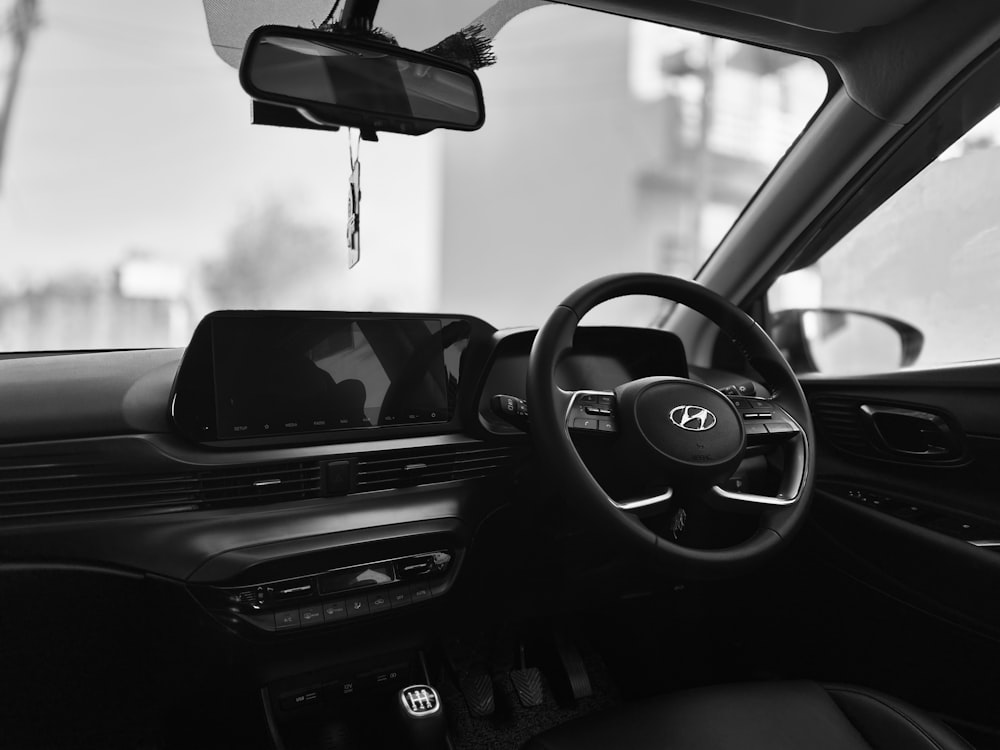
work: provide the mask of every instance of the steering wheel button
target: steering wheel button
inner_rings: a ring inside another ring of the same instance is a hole
[[[574,429],[585,430],[598,430],[598,420],[585,418],[575,418],[572,425]]]
[[[776,434],[787,434],[795,432],[797,430],[790,423],[782,421],[768,421],[765,425],[769,433]]]
[[[745,425],[745,431],[748,436],[755,435],[763,435],[768,433],[767,426],[763,423],[757,422],[759,423],[749,423]]]
[[[598,427],[599,431],[604,432],[616,432],[617,430],[616,425],[613,421],[607,420],[598,420]]]

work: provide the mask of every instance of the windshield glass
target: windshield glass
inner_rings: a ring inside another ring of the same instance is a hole
[[[200,5],[166,0],[0,0],[0,108],[0,351],[183,346],[200,317],[217,308],[276,308],[466,313],[498,326],[537,325],[571,289],[605,273],[646,270],[692,277],[818,107],[826,95],[826,76],[814,61],[688,32],[564,6],[542,5],[513,18],[494,41],[497,64],[481,70],[487,124],[477,132],[442,132],[416,137],[381,134],[379,143],[362,143],[361,263],[348,271],[345,232],[350,170],[347,134],[250,125],[250,104],[232,67],[215,54]],[[376,21],[407,47],[423,49],[469,23],[488,3],[459,3],[431,13],[431,3],[383,0]],[[594,321],[646,325],[658,317],[657,301],[639,299],[614,304],[594,314]]]

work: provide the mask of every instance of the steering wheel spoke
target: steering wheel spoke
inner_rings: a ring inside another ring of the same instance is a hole
[[[728,491],[717,485],[709,489],[710,496],[708,501],[710,506],[720,510],[749,511],[759,509],[763,506],[785,506],[793,504],[798,499],[794,497],[787,498],[780,495],[774,496]]]
[[[654,510],[659,513],[667,509],[667,504],[674,498],[674,492],[673,488],[667,487],[665,490],[657,494],[642,497],[619,500],[610,499],[612,504],[620,510],[632,512],[641,511],[648,512]]]
[[[614,434],[618,432],[617,403],[614,392],[608,391],[581,390],[569,392],[560,390],[561,397],[565,402],[565,424],[572,434],[587,433]]]
[[[802,488],[806,480],[809,463],[809,447],[807,434],[793,417],[786,410],[770,400],[773,410],[767,418],[751,417],[745,423],[746,428],[751,424],[759,424],[766,427],[766,431],[753,433],[747,428],[747,448],[758,446],[770,452],[780,449],[783,468],[781,485],[775,495],[768,495],[727,490],[717,485],[713,486],[708,493],[707,500],[710,505],[718,510],[747,511],[759,510],[765,507],[777,508],[793,505],[802,497]],[[765,412],[749,412],[753,414]]]

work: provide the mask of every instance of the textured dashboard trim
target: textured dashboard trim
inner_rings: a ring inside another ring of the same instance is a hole
[[[336,545],[340,539],[352,540],[361,532],[373,541],[393,536],[392,528],[405,524],[457,518],[464,527],[473,528],[490,505],[467,484],[455,483],[376,493],[336,499],[323,499],[297,505],[85,521],[81,520],[42,524],[5,524],[0,530],[0,544],[5,560],[112,566],[185,581],[212,559],[234,550],[270,545]]]
[[[181,349],[165,349],[67,354],[41,357],[11,358],[0,360],[0,403],[4,407],[0,421],[0,442],[26,441],[169,431],[167,404],[174,375],[182,354]]]

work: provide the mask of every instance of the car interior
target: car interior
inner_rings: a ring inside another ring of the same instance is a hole
[[[691,279],[635,268],[612,274],[578,268],[591,280],[575,288],[557,275],[544,276],[546,315],[527,327],[500,327],[464,310],[217,309],[201,319],[184,347],[0,351],[0,747],[13,748],[352,750],[370,748],[619,748],[623,750],[1000,748],[1000,511],[989,468],[1000,459],[1000,360],[986,347],[962,358],[929,363],[920,356],[932,339],[896,307],[870,314],[852,304],[779,306],[776,289],[803,270],[834,263],[844,240],[1000,105],[1000,5],[986,1],[573,0],[589,19],[634,19],[814,59],[829,86],[818,108]],[[473,70],[492,61],[481,43],[406,50],[379,28],[378,0],[346,0],[334,25],[254,20],[236,55],[255,123],[298,129],[352,129],[367,151],[390,137],[415,142],[435,129],[452,129],[473,150],[492,101]],[[940,248],[939,290],[957,305],[978,272],[988,290],[996,281],[984,259],[998,252],[988,226],[978,237],[968,277],[948,274],[965,241]],[[849,321],[880,328],[873,352],[891,364],[839,372],[827,360],[850,359],[851,350],[823,350],[815,331],[850,331]],[[583,320],[597,306],[635,295],[664,302],[662,317],[609,326]],[[513,309],[522,303],[502,257],[484,261],[471,294],[491,295]],[[352,164],[349,245],[356,264],[363,230],[357,160]],[[904,258],[877,282],[890,301],[919,262]],[[463,39],[490,28],[489,12],[521,13],[540,3],[500,0]],[[918,205],[928,224],[962,223],[926,201]],[[994,326],[985,305],[966,329],[972,340]],[[879,263],[874,244],[853,268]]]

